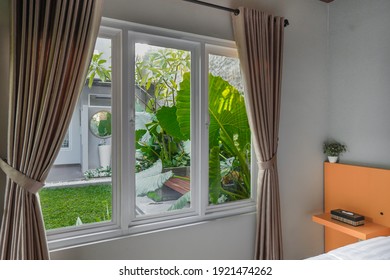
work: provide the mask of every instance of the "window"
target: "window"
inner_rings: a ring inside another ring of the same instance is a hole
[[[140,215],[155,214],[177,210],[190,207],[191,157],[191,93],[190,89],[191,61],[191,50],[164,47],[165,40],[158,39],[160,46],[135,42],[135,108],[136,168],[136,213]]]
[[[61,149],[69,149],[70,147],[70,138],[69,134],[70,134],[69,130],[68,130],[63,141],[62,146],[61,144]]]
[[[101,28],[90,70],[80,101],[82,156],[81,168],[85,178],[53,183],[40,192],[45,222],[50,220],[48,215],[61,216],[70,210],[66,207],[78,209],[67,224],[47,228],[50,249],[108,238],[153,230],[255,211],[253,184],[255,162],[252,155],[249,126],[246,115],[242,84],[236,51],[232,42],[178,32],[104,19]],[[84,195],[83,199],[94,202],[71,202],[59,212],[48,210],[49,203],[57,204],[58,196],[48,197],[47,192],[62,189]],[[96,205],[97,213],[92,219],[83,218],[76,213],[86,208],[92,213]],[[98,188],[85,193],[91,184]],[[108,153],[100,156],[103,150]]]
[[[50,172],[44,189],[40,190],[40,198],[46,230],[52,230],[105,222],[112,222],[113,201],[112,196],[117,191],[112,188],[112,172],[111,155],[112,139],[116,137],[111,133],[112,105],[106,101],[111,99],[111,54],[112,38],[102,36],[97,39],[87,78],[76,108],[73,114],[70,126],[58,156]]]
[[[209,54],[209,72],[208,81],[209,117],[210,121],[209,126],[209,194],[211,204],[217,204],[246,199],[251,198],[251,184],[250,177],[251,151],[250,132],[244,101],[242,80],[240,72],[239,59],[226,55]],[[215,53],[222,53],[219,50],[214,47]]]

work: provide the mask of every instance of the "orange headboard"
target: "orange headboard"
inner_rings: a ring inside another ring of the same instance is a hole
[[[390,170],[376,168],[324,162],[324,186],[325,212],[330,212],[330,210],[339,208],[349,210],[363,215],[372,222],[390,227]],[[345,245],[356,242],[356,238],[351,237],[347,235],[328,228],[325,228],[325,251]]]

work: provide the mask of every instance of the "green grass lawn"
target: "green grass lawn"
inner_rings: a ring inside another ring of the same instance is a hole
[[[111,219],[112,209],[112,185],[89,185],[91,186],[79,187],[49,188],[44,188],[39,193],[46,230],[70,226],[74,226],[79,216],[83,224],[106,221]]]

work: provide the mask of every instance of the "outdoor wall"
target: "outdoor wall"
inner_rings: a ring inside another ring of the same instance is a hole
[[[330,81],[329,85],[330,97],[329,126],[330,136],[344,142],[348,145],[348,152],[342,157],[342,161],[351,163],[381,167],[390,168],[390,109],[390,33],[388,28],[390,24],[390,1],[384,0],[344,0],[335,2],[330,8]]]
[[[279,152],[278,158],[282,207],[282,218],[284,253],[285,259],[300,259],[323,252],[323,229],[311,221],[311,214],[322,211],[323,203],[323,164],[322,143],[327,135],[328,100],[327,91],[327,57],[328,53],[327,28],[328,5],[320,1],[306,0],[217,0],[208,2],[234,7],[241,5],[255,8],[286,17],[290,23],[285,32],[285,47]],[[247,259],[253,258],[255,213],[228,218],[195,225],[145,234],[54,252],[50,255],[54,259],[78,259],[82,258],[107,259]],[[195,5],[188,2],[177,0],[158,1],[154,0],[113,0],[105,2],[103,16],[139,23],[232,40],[233,36],[230,13]],[[173,246],[173,244],[184,244],[185,250]]]
[[[7,155],[7,136],[8,111],[8,107],[9,75],[9,38],[10,32],[9,1],[0,1],[0,69],[0,131],[3,133],[0,133],[0,157],[4,159]],[[4,194],[6,178],[3,172],[0,169],[0,224],[2,219],[2,212],[4,200]]]

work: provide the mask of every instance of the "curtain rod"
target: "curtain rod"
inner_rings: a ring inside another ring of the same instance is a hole
[[[231,12],[236,16],[240,14],[240,10],[239,9],[235,9],[222,6],[214,4],[201,1],[197,0],[182,0],[185,1],[190,2],[196,4],[202,5],[214,8],[226,11]],[[289,22],[286,18],[284,21],[284,27],[288,26],[289,24]]]

